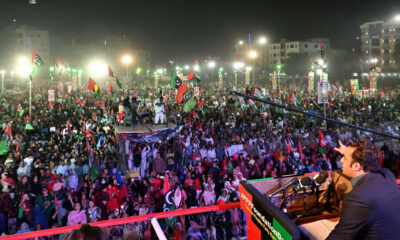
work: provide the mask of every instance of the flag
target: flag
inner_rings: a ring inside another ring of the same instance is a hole
[[[13,140],[11,128],[10,124],[7,124],[7,126],[5,130],[5,134],[6,132],[9,136],[11,142],[13,142]]]
[[[69,121],[67,121],[67,130],[68,134],[71,134],[71,126]]]
[[[300,159],[303,160],[304,158],[302,148],[300,138],[298,143],[299,147]]]
[[[175,102],[180,103],[183,101],[183,96],[188,89],[188,86],[184,83],[182,82],[179,87],[178,90],[178,94],[177,94]]]
[[[24,112],[25,111],[21,108],[19,112],[19,117],[23,116]]]
[[[77,99],[76,101],[77,105],[78,103],[81,107],[84,106],[83,102],[79,99]]]
[[[19,141],[17,141],[16,150],[16,152],[18,152],[20,147],[19,146]]]
[[[170,84],[171,87],[174,88],[176,87],[176,78],[180,78],[176,75],[176,73],[174,70],[171,75]]]
[[[322,132],[320,128],[319,130],[319,134],[320,146],[323,147],[325,146],[325,140]]]
[[[8,144],[8,140],[6,136],[5,135],[4,133],[3,136],[3,137],[0,142],[0,156],[2,156],[6,155],[9,151],[10,150]]]
[[[174,198],[174,194],[173,189],[170,189],[169,191],[165,193],[164,197],[163,212],[166,212],[175,210]],[[177,217],[168,217],[164,219],[166,223],[169,227],[173,227],[175,224],[177,220]]]
[[[225,143],[225,149],[228,156],[229,158],[229,149],[226,142]]]
[[[109,76],[114,78],[117,83],[117,85],[120,87],[118,88],[122,88],[122,85],[115,74],[109,66]]]
[[[105,104],[103,100],[101,103],[101,109],[104,109],[104,106]]]
[[[163,186],[163,193],[167,193],[170,189],[169,177],[168,173],[165,173],[164,181]]]
[[[95,81],[91,78],[89,78],[88,87],[86,88],[92,91],[96,90],[95,89],[95,85],[96,85]]]
[[[27,123],[25,127],[25,130],[34,130],[33,126],[29,123]]]
[[[36,64],[35,65],[40,67],[40,66],[44,65],[44,63],[42,59],[36,52],[37,51],[32,51],[32,63]]]
[[[200,80],[191,70],[187,78],[189,79],[187,80],[196,80],[197,84],[198,82],[199,84]]]
[[[125,116],[123,111],[119,113],[117,117],[117,121],[116,119],[117,123],[119,123],[121,121],[124,116]]]
[[[112,89],[113,89],[112,83],[109,83],[109,88],[108,93],[111,94],[112,93]]]
[[[194,98],[190,98],[184,105],[184,111],[186,112],[190,112],[196,105],[197,104],[195,99]]]

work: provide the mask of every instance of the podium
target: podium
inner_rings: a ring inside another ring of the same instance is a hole
[[[340,208],[337,206],[344,196],[342,192],[346,193],[351,191],[351,187],[350,180],[338,173],[330,173],[328,178],[324,184],[319,187],[320,193],[317,200],[317,194],[310,189],[306,189],[306,197],[304,197],[304,190],[299,191],[293,187],[289,187],[284,194],[278,194],[268,198],[268,195],[291,181],[295,176],[289,176],[282,178],[272,178],[243,181],[240,182],[240,203],[241,209],[246,213],[247,231],[247,238],[250,239],[325,239],[338,223],[340,215]],[[286,198],[286,207],[282,208],[282,198]],[[309,174],[311,178],[318,173]],[[327,211],[325,206],[330,206]],[[298,178],[302,176],[296,176]]]

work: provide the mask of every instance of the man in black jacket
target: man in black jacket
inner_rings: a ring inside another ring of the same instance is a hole
[[[338,224],[328,237],[327,239],[394,239],[400,239],[400,189],[393,174],[388,169],[380,168],[378,162],[378,152],[374,144],[368,141],[360,140],[356,143],[352,143],[347,147],[339,141],[340,147],[334,149],[343,155],[341,160],[343,167],[343,174],[352,178],[353,189],[346,197],[343,203],[341,218]]]

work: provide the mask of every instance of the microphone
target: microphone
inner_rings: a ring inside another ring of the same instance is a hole
[[[291,186],[295,186],[295,185],[299,184],[299,182],[298,178],[294,178],[289,181],[289,182],[282,186],[278,189],[268,195],[268,197],[271,197],[285,190]]]
[[[310,177],[306,176],[305,176],[301,178],[300,183],[300,187],[303,188],[311,187],[313,183],[313,181]]]
[[[313,177],[314,183],[315,181],[316,186],[320,186],[323,185],[328,177],[329,176],[327,171],[324,170],[322,171],[318,174]]]

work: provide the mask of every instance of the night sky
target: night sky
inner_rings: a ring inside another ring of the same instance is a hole
[[[119,35],[126,34],[138,48],[147,49],[151,51],[156,60],[178,59],[185,60],[209,56],[233,57],[234,45],[241,39],[246,40],[250,32],[254,37],[264,35],[271,41],[277,41],[281,38],[297,40],[315,37],[329,37],[333,48],[350,49],[357,46],[354,40],[359,32],[359,25],[366,21],[385,19],[395,16],[400,10],[400,1],[379,0],[374,1],[364,0],[328,0],[322,1],[312,0],[250,1],[238,1],[234,0],[226,1],[202,1],[166,0],[162,1],[110,0],[37,0],[37,5],[30,5],[27,0],[0,0],[0,24],[1,28],[11,23],[14,18],[21,24],[27,24],[50,30],[51,35],[56,35],[60,37],[74,35],[77,41],[88,41],[98,39],[104,34],[109,33]]]

